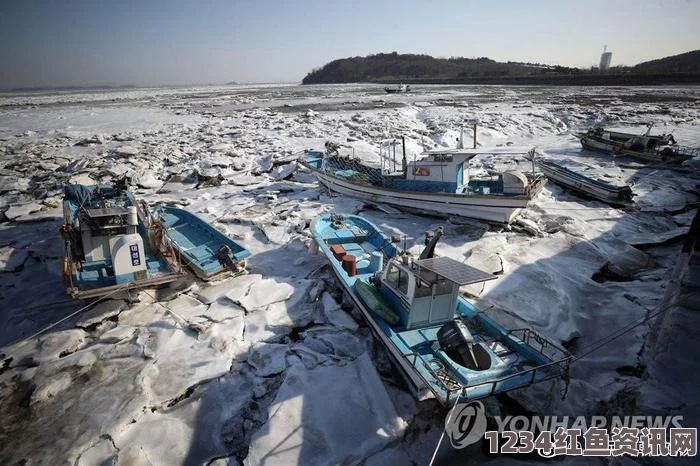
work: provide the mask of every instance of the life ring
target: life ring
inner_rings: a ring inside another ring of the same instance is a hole
[[[614,145],[612,151],[615,154],[619,154],[623,152],[624,146],[621,144],[617,144],[619,145]]]

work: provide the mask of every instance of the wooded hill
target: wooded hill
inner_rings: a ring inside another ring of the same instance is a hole
[[[575,84],[578,80],[584,84],[605,84],[607,80],[612,84],[623,84],[627,81],[640,80],[651,84],[650,79],[658,79],[668,76],[681,82],[700,82],[700,50],[642,63],[633,67],[615,67],[606,71],[591,70],[535,63],[510,62],[498,62],[485,57],[477,58],[452,57],[448,58],[436,58],[428,55],[412,54],[381,53],[364,57],[352,57],[335,60],[307,74],[301,83],[308,84],[367,82],[388,83],[476,83],[480,82],[547,83]]]

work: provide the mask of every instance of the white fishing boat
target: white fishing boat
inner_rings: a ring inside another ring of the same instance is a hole
[[[161,285],[176,280],[184,275],[179,259],[171,247],[168,235],[161,227],[150,223],[150,214],[145,204],[137,202],[124,181],[107,186],[70,184],[65,186],[63,208],[65,222],[61,230],[65,241],[64,277],[69,295],[82,299],[113,294],[117,291]]]
[[[371,202],[393,205],[402,210],[418,212],[441,216],[459,216],[501,223],[510,223],[542,189],[546,182],[545,175],[526,174],[518,170],[505,171],[486,176],[471,176],[468,162],[479,155],[492,154],[512,156],[521,155],[526,151],[514,151],[509,148],[429,150],[407,162],[404,143],[402,160],[397,160],[396,151],[399,141],[393,140],[383,145],[380,155],[381,168],[372,167],[359,159],[339,155],[337,150],[317,151],[305,151],[299,163],[313,172],[321,184],[331,191]]]
[[[410,91],[411,87],[405,84],[401,84],[395,87],[387,87],[383,90],[386,92],[391,94],[396,93],[405,93]]]
[[[538,160],[537,163],[542,172],[553,182],[589,197],[594,198],[611,205],[623,207],[632,205],[634,195],[630,186],[626,185],[615,185],[580,174],[552,161],[544,160]]]
[[[592,128],[584,133],[574,133],[585,149],[607,152],[615,156],[627,156],[648,162],[652,162],[668,164],[680,163],[698,155],[698,149],[679,147],[671,134],[654,135],[650,133],[653,125],[649,125],[644,133],[638,134],[609,130],[602,128]]]

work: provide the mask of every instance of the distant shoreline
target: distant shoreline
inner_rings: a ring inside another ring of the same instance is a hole
[[[512,85],[544,85],[567,86],[636,86],[659,85],[700,85],[700,74],[593,74],[591,75],[569,75],[502,77],[466,77],[444,78],[391,78],[372,80],[367,83],[390,85],[397,84],[409,84],[413,85],[428,84],[461,84],[466,85],[473,84]]]
[[[150,89],[182,89],[195,88],[218,87],[234,87],[288,85],[297,85],[302,83],[300,81],[294,82],[270,82],[250,83],[246,82],[234,83],[205,83],[183,84],[143,85],[95,85],[77,86],[33,87],[5,88],[0,88],[0,94],[39,93],[58,93],[63,92],[67,93],[82,92],[100,92],[123,91]]]
[[[361,81],[382,84],[485,84],[510,85],[621,86],[654,85],[700,84],[700,50],[688,52],[641,63],[632,67],[622,66],[585,69],[537,63],[499,62],[486,57],[474,58],[456,57],[438,58],[422,54],[379,53],[362,57],[350,57],[333,60],[322,67],[314,69],[304,77],[302,84],[345,83]]]

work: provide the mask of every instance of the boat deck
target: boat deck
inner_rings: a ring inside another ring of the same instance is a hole
[[[225,270],[217,258],[220,248],[225,244],[230,248],[234,261],[239,261],[250,255],[248,251],[222,233],[216,230],[203,220],[181,209],[162,207],[156,210],[157,216],[167,227],[168,235],[179,251],[189,263],[193,264],[205,275],[212,275]]]
[[[103,286],[117,283],[114,276],[109,274],[112,264],[110,260],[102,260],[85,263],[76,274],[79,282],[87,286],[92,283]],[[170,268],[166,261],[162,258],[148,257],[146,261],[147,269],[149,275],[161,273],[166,273],[170,272]]]
[[[447,400],[450,396],[450,390],[459,391],[467,385],[464,395],[470,398],[478,398],[489,395],[492,391],[496,393],[516,387],[519,383],[512,383],[500,386],[492,381],[515,374],[527,366],[534,367],[541,364],[541,360],[529,359],[512,351],[496,340],[485,341],[480,335],[474,335],[475,344],[482,344],[487,350],[492,361],[492,365],[490,369],[479,371],[466,371],[458,367],[443,350],[436,348],[437,334],[442,325],[438,325],[426,328],[400,331],[391,337],[395,344],[400,347],[404,345],[409,349],[403,351],[406,357],[426,380],[439,379],[443,384],[431,384],[438,397]],[[446,369],[458,372],[461,380],[449,375]],[[521,383],[526,384],[524,379]]]
[[[380,249],[367,240],[362,241],[356,238],[349,239],[345,238],[339,238],[340,242],[329,242],[329,244],[338,244],[342,245],[347,255],[353,255],[356,259],[357,274],[354,278],[365,278],[372,275],[377,271],[370,268],[370,254]]]
[[[163,213],[160,217],[173,217],[166,219],[166,224],[170,225],[167,230],[170,237],[177,245],[182,254],[191,262],[196,262],[198,266],[207,273],[215,271],[221,267],[219,261],[215,259],[217,252],[222,243],[213,239],[207,232],[193,228],[189,223],[184,221],[169,213]]]

